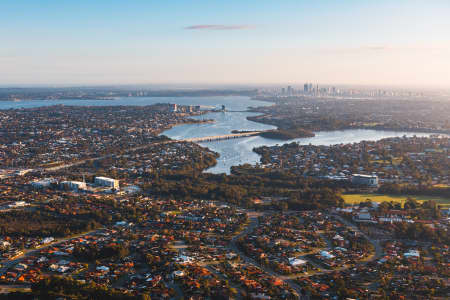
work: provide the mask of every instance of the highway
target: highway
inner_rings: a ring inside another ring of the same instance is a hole
[[[177,143],[182,142],[190,142],[195,143],[215,141],[232,139],[241,138],[259,135],[262,131],[250,131],[252,132],[247,132],[231,134],[215,136],[211,136],[191,138],[184,139],[178,140],[169,140],[136,147],[127,149],[125,153],[120,155],[116,154],[108,154],[96,157],[84,159],[78,161],[67,163],[60,165],[52,167],[42,168],[37,168],[32,171],[41,172],[50,172],[83,164],[91,161],[95,161],[104,159],[114,157],[120,158],[127,153],[134,151],[145,149],[156,145]]]

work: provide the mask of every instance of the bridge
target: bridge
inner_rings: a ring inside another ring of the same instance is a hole
[[[158,142],[132,148],[127,149],[127,152],[139,150],[147,148],[159,144],[171,144],[181,142],[191,142],[195,143],[216,141],[240,138],[254,136],[258,135],[265,131],[250,131],[246,132],[215,136],[211,136],[192,138],[185,139],[179,140],[170,140]],[[95,161],[107,158],[116,157],[122,157],[124,154],[107,154],[101,156],[90,158],[83,159],[78,161],[66,163],[64,164],[52,167],[45,167],[34,169],[33,171],[45,172],[54,171],[75,166],[81,165],[87,162],[91,161]]]
[[[263,132],[261,131],[252,131],[250,132],[246,132],[231,134],[215,136],[200,137],[194,138],[190,138],[181,140],[181,141],[188,142],[198,143],[201,142],[207,142],[223,140],[233,139],[245,137],[256,136]]]

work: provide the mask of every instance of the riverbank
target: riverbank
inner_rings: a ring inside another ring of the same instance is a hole
[[[315,133],[305,130],[299,128],[297,129],[281,129],[271,130],[264,132],[260,132],[260,136],[271,139],[280,140],[286,141],[299,138],[303,138],[314,137]]]

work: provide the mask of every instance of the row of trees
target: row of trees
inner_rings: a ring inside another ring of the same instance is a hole
[[[450,187],[439,187],[427,185],[408,185],[402,184],[384,183],[378,190],[379,193],[398,195],[418,195],[437,196],[446,198],[450,198]]]
[[[78,244],[74,247],[73,254],[78,259],[89,261],[94,261],[100,259],[113,258],[118,259],[126,257],[130,253],[128,246],[124,244],[119,244],[107,245],[103,247],[99,247],[98,245],[82,245]]]
[[[339,185],[333,182],[304,177],[294,176],[286,172],[280,172],[262,173],[257,175],[249,174],[228,175],[222,174],[211,174],[182,172],[167,174],[147,174],[146,183],[144,186],[144,191],[153,195],[180,198],[214,199],[248,207],[253,205],[251,200],[256,197],[267,196],[278,196],[285,197],[289,200],[278,203],[273,204],[281,209],[314,209],[333,206],[342,206],[344,202],[339,192]]]
[[[98,227],[99,225],[95,220],[91,219],[67,218],[40,211],[33,212],[31,211],[12,211],[3,213],[0,219],[0,236],[20,236],[39,237],[52,236],[61,237],[76,233],[84,232]]]

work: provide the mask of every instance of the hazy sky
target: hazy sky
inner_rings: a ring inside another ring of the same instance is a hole
[[[193,1],[171,0],[53,0],[0,0],[0,85],[15,84],[32,84],[175,83],[225,83],[258,84],[273,83],[294,84],[309,81],[322,83],[427,86],[450,87],[450,0],[361,0],[305,1],[261,0]]]

